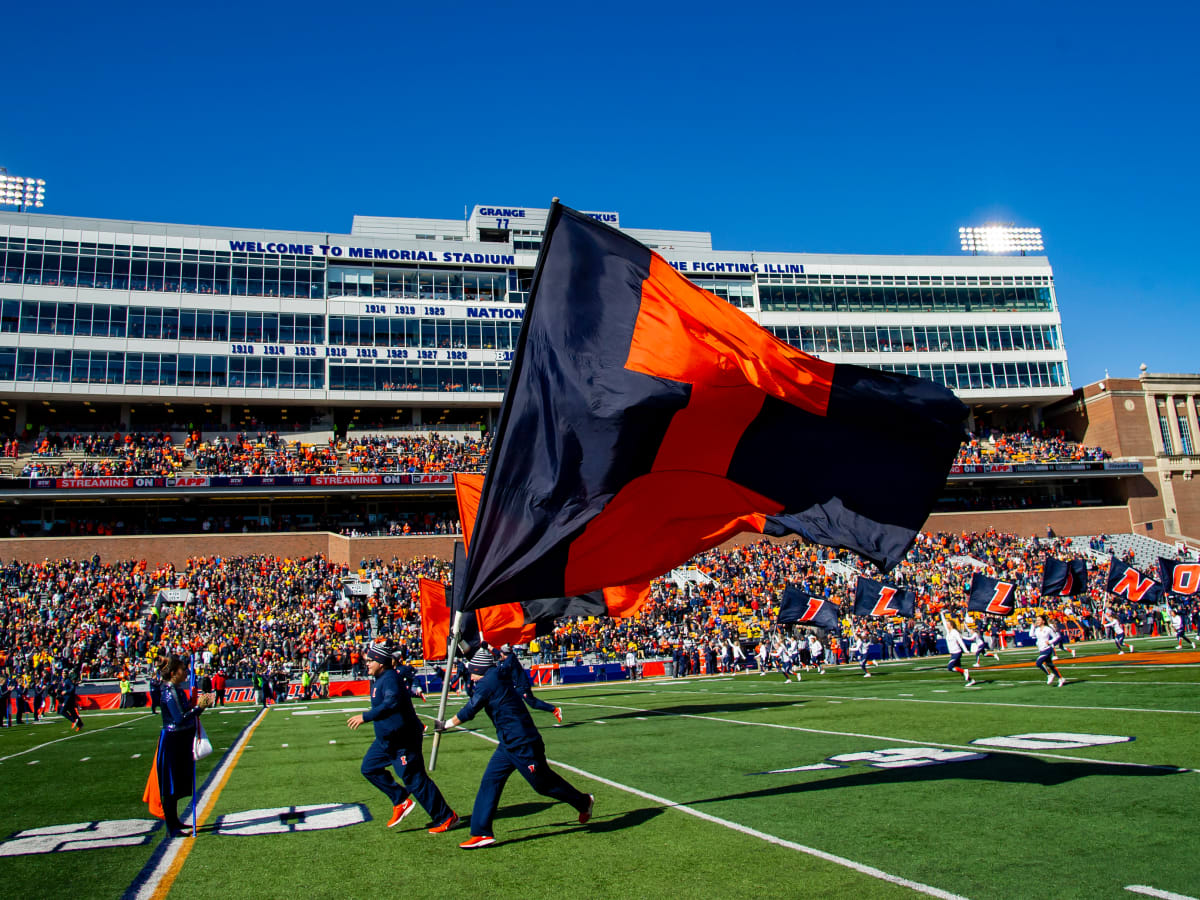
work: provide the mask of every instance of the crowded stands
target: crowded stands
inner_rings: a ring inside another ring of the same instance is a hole
[[[1102,461],[1111,458],[1111,454],[1102,448],[1085,446],[1073,440],[1063,431],[1043,427],[1039,432],[1027,431],[1008,433],[991,430],[982,438],[973,435],[963,443],[955,462],[959,465],[999,463]]]
[[[233,678],[267,670],[297,675],[306,669],[362,674],[362,645],[373,636],[387,634],[412,657],[420,654],[418,578],[449,579],[449,563],[433,558],[364,561],[354,571],[318,556],[295,559],[272,557],[194,558],[181,567],[150,568],[139,562],[72,561],[12,562],[0,566],[0,673],[11,676],[64,668],[94,679],[146,672],[158,653],[195,653],[204,669],[220,669]],[[748,666],[757,645],[771,637],[781,591],[787,583],[841,604],[842,626],[826,635],[831,662],[848,662],[851,641],[879,645],[881,656],[917,656],[937,652],[939,613],[961,619],[969,578],[976,570],[1016,583],[1019,609],[1005,627],[1024,629],[1043,611],[1084,638],[1104,637],[1100,614],[1107,607],[1127,628],[1150,629],[1158,611],[1117,600],[1103,592],[1104,569],[1089,552],[1105,545],[1102,535],[1079,547],[1067,539],[1032,539],[990,531],[970,534],[924,534],[889,579],[918,593],[914,619],[859,620],[851,615],[854,574],[878,575],[853,555],[799,542],[775,543],[765,540],[701,554],[685,569],[654,581],[649,603],[632,619],[579,618],[560,621],[554,631],[529,646],[536,661],[566,662],[584,657],[621,660],[631,651],[641,658],[670,656],[688,660],[704,654],[716,668]],[[1091,574],[1087,594],[1076,598],[1040,598],[1041,569],[1048,554],[1060,559],[1087,558]],[[164,603],[158,595],[162,587],[190,591],[189,602]],[[346,582],[372,585],[370,593],[346,589]],[[1189,601],[1183,611],[1195,621],[1196,605]]]
[[[490,435],[451,437],[430,431],[399,434],[359,434],[353,432],[318,443],[282,439],[277,431],[216,436],[205,441],[199,432],[188,433],[181,445],[173,444],[169,433],[46,434],[24,441],[13,439],[4,442],[3,457],[24,462],[14,471],[22,476],[114,474],[159,474],[264,475],[358,473],[484,471],[490,450]],[[992,430],[964,441],[955,463],[960,465],[998,463],[1103,461],[1112,457],[1105,449],[1082,445],[1062,431],[1044,427],[1039,431],[1003,432]]]
[[[165,433],[131,434],[116,432],[108,435],[90,434],[44,434],[33,442],[30,455],[19,472],[22,477],[95,477],[152,475],[172,476],[184,469],[184,450],[174,446],[171,436]],[[19,443],[11,440],[12,449],[4,455],[19,459]]]

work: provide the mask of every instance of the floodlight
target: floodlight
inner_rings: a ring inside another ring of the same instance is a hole
[[[46,183],[44,179],[39,179],[8,175],[5,169],[0,168],[0,205],[19,207],[23,211],[30,206],[37,207],[44,206]]]
[[[1043,251],[1044,247],[1040,228],[1022,227],[1000,224],[990,224],[984,226],[959,228],[961,250],[973,253],[1025,253],[1031,251]]]

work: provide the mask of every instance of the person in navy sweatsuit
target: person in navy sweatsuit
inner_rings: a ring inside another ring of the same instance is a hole
[[[478,849],[495,843],[493,821],[503,788],[512,772],[518,771],[539,794],[568,803],[579,812],[579,824],[585,824],[591,819],[594,795],[584,794],[572,786],[548,765],[542,739],[508,674],[496,666],[490,650],[483,646],[471,657],[468,669],[475,688],[470,701],[447,722],[437,721],[434,727],[440,732],[468,721],[483,709],[496,727],[498,745],[486,768],[475,800],[470,823],[471,838],[459,845],[462,849]]]
[[[365,722],[373,722],[375,739],[362,760],[361,771],[365,778],[388,796],[394,807],[387,827],[396,827],[415,807],[414,798],[429,814],[434,824],[429,833],[443,833],[456,825],[459,817],[449,806],[435,783],[427,774],[421,747],[423,728],[414,710],[410,696],[393,667],[392,648],[388,641],[375,641],[366,650],[368,672],[375,679],[371,693],[371,707],[367,712],[350,718],[346,725],[355,730]],[[390,765],[400,777],[402,783],[398,783],[388,771]]]
[[[501,648],[501,658],[499,667],[503,673],[507,673],[516,692],[529,708],[552,713],[559,723],[563,722],[561,708],[552,705],[536,697],[533,693],[533,684],[528,673],[509,644],[503,644]]]

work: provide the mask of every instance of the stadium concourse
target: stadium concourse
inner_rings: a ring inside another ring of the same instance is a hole
[[[270,430],[202,435],[199,431],[77,433],[45,431],[32,438],[5,440],[0,458],[0,482],[8,478],[9,501],[0,503],[0,534],[12,538],[32,537],[295,532],[321,530],[349,536],[451,535],[461,530],[446,488],[378,496],[374,511],[364,516],[361,509],[328,496],[321,502],[277,492],[266,505],[244,488],[217,489],[200,498],[177,491],[206,483],[203,479],[419,474],[429,482],[455,472],[477,472],[486,469],[492,436],[465,431],[449,435],[433,431],[318,433],[290,439]],[[1068,466],[1109,459],[1108,451],[1074,442],[1064,432],[1043,428],[1009,433],[988,429],[965,442],[955,464],[959,469],[1053,463]],[[1098,480],[1061,479],[1054,487],[1006,478],[987,489],[957,485],[937,506],[943,511],[1056,509],[1125,501],[1088,488]],[[154,483],[177,488],[164,504],[127,493],[117,506],[96,501],[97,479],[145,476],[162,480]],[[1122,523],[1104,521],[1113,530]]]
[[[447,438],[435,432],[400,434],[357,434],[328,439],[323,446],[280,437],[277,431],[218,436],[210,442],[202,439],[200,432],[189,432],[177,447],[170,432],[124,433],[118,430],[111,433],[45,433],[26,441],[11,437],[3,442],[3,458],[16,461],[6,471],[30,477],[40,474],[171,474],[179,472],[252,475],[297,473],[483,471],[486,467],[491,438]],[[955,462],[961,464],[1100,460],[1112,458],[1103,448],[1084,446],[1061,431],[1044,427],[1039,431],[1007,433],[992,429],[965,442]]]

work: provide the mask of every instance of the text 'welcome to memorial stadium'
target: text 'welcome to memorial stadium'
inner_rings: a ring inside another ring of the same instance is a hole
[[[498,415],[548,212],[544,209],[483,205],[462,220],[355,216],[349,235],[122,221],[0,212],[0,431],[23,438],[49,431],[166,431],[177,435],[276,431],[285,439],[437,428],[445,432],[486,432]],[[971,408],[973,429],[1019,430],[1040,425],[1043,411],[1073,396],[1052,271],[1045,256],[838,255],[713,249],[710,233],[623,227],[616,211],[591,214],[648,245],[694,282],[731,303],[788,343],[823,358],[916,375],[949,385]],[[946,509],[973,508],[998,491],[1033,495],[1039,506],[1124,505],[1129,499],[1121,480],[1142,474],[1141,463],[1078,465],[1074,471],[958,471],[947,486]],[[233,485],[239,498],[259,504],[301,504],[305,489],[322,488],[305,502],[328,513],[329,497],[344,487],[363,499],[354,518],[367,524],[405,501],[453,505],[442,479],[366,479],[351,471],[322,481]],[[129,499],[128,488],[142,489],[144,502],[170,502],[188,482],[154,478],[131,485],[94,485]],[[58,486],[10,484],[6,496],[48,515],[38,498]],[[218,496],[231,486],[193,478],[194,496]],[[320,521],[295,506],[296,522]]]

